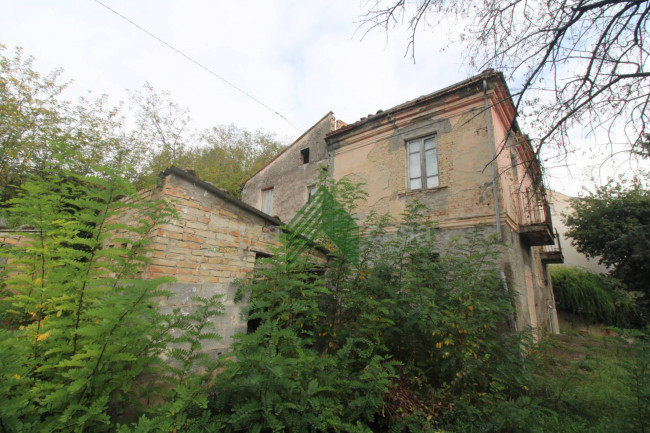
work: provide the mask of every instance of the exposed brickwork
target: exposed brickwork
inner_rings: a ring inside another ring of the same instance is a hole
[[[183,179],[173,176],[167,176],[157,196],[171,201],[173,207],[178,213],[179,219],[160,226],[151,235],[151,262],[144,271],[143,278],[153,278],[167,276],[173,277],[180,283],[230,283],[245,276],[253,270],[256,251],[270,253],[269,247],[277,244],[275,229],[258,217],[241,210]]]
[[[532,325],[557,333],[553,296],[547,269],[539,258],[539,248],[524,244],[518,232],[522,222],[518,191],[533,187],[533,181],[522,165],[516,176],[513,170],[509,145],[513,144],[518,153],[532,155],[532,148],[524,136],[507,134],[514,112],[503,77],[499,73],[487,72],[456,85],[402,104],[349,125],[340,125],[325,137],[327,153],[323,161],[334,179],[348,178],[365,184],[368,201],[359,205],[357,217],[362,221],[371,211],[381,214],[389,214],[398,222],[409,203],[416,199],[427,206],[429,218],[435,221],[441,229],[441,244],[453,236],[484,224],[486,234],[496,232],[497,212],[500,217],[502,238],[510,247],[504,249],[500,256],[509,289],[516,292],[517,323],[521,327]],[[259,204],[260,189],[278,186],[274,195],[276,206],[273,211],[288,221],[306,200],[294,193],[306,189],[309,179],[304,179],[296,157],[283,159],[279,158],[247,182],[243,195],[244,200],[254,205]],[[407,141],[430,136],[436,136],[438,153],[439,187],[412,191],[408,187]],[[492,175],[492,155],[495,155],[496,183]],[[495,186],[499,204],[498,211],[494,197]],[[486,97],[489,110],[485,112]]]

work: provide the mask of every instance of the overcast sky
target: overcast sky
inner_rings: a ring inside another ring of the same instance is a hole
[[[276,133],[288,143],[331,110],[337,118],[349,122],[460,81],[473,74],[462,65],[462,47],[447,47],[446,31],[423,29],[416,42],[417,63],[404,56],[407,40],[403,31],[397,30],[388,36],[378,31],[365,36],[356,28],[366,0],[229,0],[100,0],[106,5],[158,37],[271,108],[266,108],[188,60],[93,0],[0,0],[0,42],[11,50],[17,45],[36,58],[36,70],[45,73],[60,67],[66,80],[74,80],[67,95],[71,99],[89,92],[108,95],[114,104],[128,99],[126,89],[139,89],[147,80],[158,90],[168,90],[178,104],[189,109],[195,128],[201,129],[220,124],[232,124],[250,129],[264,129]],[[572,176],[564,169],[551,170],[551,188],[576,195],[586,178],[580,165],[571,165]],[[273,110],[287,118],[289,122],[276,115]],[[558,162],[548,161],[547,166],[555,166]]]

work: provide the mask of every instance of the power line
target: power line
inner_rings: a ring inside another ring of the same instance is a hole
[[[283,115],[247,92],[219,75],[215,72],[160,38],[123,15],[116,11],[99,0],[94,0],[94,1],[118,16],[145,33],[193,63],[212,75],[251,99],[261,105],[281,118],[298,131],[302,131],[297,127]]]

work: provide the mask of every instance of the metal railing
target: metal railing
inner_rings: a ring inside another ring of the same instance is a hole
[[[554,238],[554,243],[551,245],[543,245],[541,250],[545,253],[558,253],[562,256],[562,250],[559,233],[558,233],[557,229],[555,229]]]
[[[520,218],[519,223],[523,225],[539,224],[544,223],[551,224],[551,216],[550,207],[543,191],[530,191],[528,188],[524,191],[515,193],[518,197],[517,201],[519,206]]]

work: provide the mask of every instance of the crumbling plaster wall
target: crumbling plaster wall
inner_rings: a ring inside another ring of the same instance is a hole
[[[262,200],[262,191],[269,188],[273,188],[273,208],[272,215],[277,216],[283,223],[288,223],[298,211],[308,200],[308,186],[315,184],[318,178],[320,165],[327,162],[327,151],[324,138],[326,134],[333,130],[335,120],[332,113],[328,113],[273,161],[245,183],[242,192],[242,201],[256,208],[261,210]],[[301,164],[301,150],[309,148],[309,163]]]
[[[484,116],[479,116],[483,98],[461,99],[453,96],[447,100],[439,100],[426,106],[421,106],[367,123],[362,127],[345,134],[328,138],[332,176],[336,179],[348,177],[365,182],[369,200],[359,208],[361,219],[370,211],[390,214],[398,220],[409,202],[416,198],[428,207],[431,219],[436,220],[441,227],[470,227],[480,223],[495,223],[491,172],[484,169],[490,161]],[[413,191],[407,189],[407,163],[406,142],[412,139],[434,135],[437,139],[440,186],[435,188]]]
[[[371,211],[390,214],[398,220],[409,202],[416,199],[426,205],[431,219],[435,221],[440,229],[438,239],[442,249],[453,236],[466,236],[480,224],[486,236],[496,232],[496,222],[490,154],[483,95],[455,96],[388,117],[371,120],[352,132],[328,138],[330,153],[330,169],[335,180],[346,176],[365,183],[369,194],[367,203],[360,206],[358,216],[362,220]],[[505,201],[513,195],[518,179],[513,176],[509,152],[498,152],[497,146],[506,136],[503,123],[495,122],[495,110],[491,109],[490,116],[493,150],[497,160],[497,189],[500,210],[502,238],[507,245],[500,253],[500,264],[507,278],[509,289],[513,292],[517,315],[517,324],[520,329],[528,325],[558,332],[553,320],[555,306],[547,269],[540,260],[538,248],[532,248],[521,241],[515,226],[504,224],[505,208],[512,213],[511,219],[517,220],[515,204]],[[440,187],[410,192],[407,187],[407,163],[406,142],[412,139],[435,134],[437,138]]]

